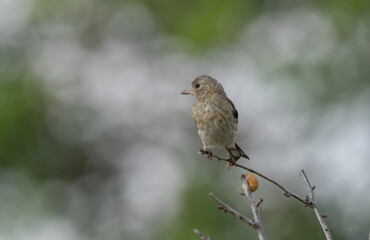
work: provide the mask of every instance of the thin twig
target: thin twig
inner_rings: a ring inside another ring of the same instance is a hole
[[[208,236],[208,237],[203,234],[197,229],[193,229],[193,232],[199,236],[202,240],[212,240],[211,236]]]
[[[249,186],[248,181],[247,183],[248,178],[246,175],[242,175],[243,187],[245,195],[248,197],[254,218],[254,227],[260,240],[264,240],[266,239],[262,226],[257,204],[253,196]]]
[[[263,202],[263,199],[261,197],[257,203],[257,204],[258,209]]]
[[[313,208],[312,203],[306,199],[301,197],[295,193],[285,188],[275,181],[256,171],[252,169],[237,163],[235,163],[230,166],[233,166],[238,167],[246,170],[259,176],[272,183],[284,191],[284,196],[289,197],[291,196],[292,197],[303,203],[305,205],[311,208]],[[218,156],[214,154],[211,156],[221,161],[223,161],[230,162],[229,159]],[[200,149],[199,153],[203,155],[206,154],[206,155],[209,154],[205,151],[206,150]]]
[[[232,208],[228,205],[224,203],[219,199],[212,193],[208,194],[219,204],[219,209],[221,209],[232,214],[233,215],[244,222],[245,222],[249,225],[255,228],[255,223],[251,220],[240,213]]]
[[[323,216],[320,211],[316,202],[314,194],[314,186],[312,186],[308,179],[308,178],[303,169],[300,172],[300,174],[304,180],[307,186],[310,198],[311,198],[311,201],[312,207],[321,226],[323,230],[327,240],[332,240],[332,238],[328,227],[325,221]]]

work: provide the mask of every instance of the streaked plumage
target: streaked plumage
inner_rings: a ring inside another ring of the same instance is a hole
[[[238,118],[238,113],[232,101],[227,96],[221,84],[211,77],[206,75],[201,75],[194,80],[189,88],[181,93],[194,95],[196,101],[192,109],[192,115],[198,127],[198,132],[203,144],[205,150],[211,153],[208,148],[211,147],[224,147],[229,153],[235,161],[242,157],[249,159],[249,158],[239,147],[235,142],[237,134]]]

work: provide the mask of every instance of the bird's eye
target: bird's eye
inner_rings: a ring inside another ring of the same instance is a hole
[[[201,86],[199,84],[195,84],[195,87],[198,88]]]

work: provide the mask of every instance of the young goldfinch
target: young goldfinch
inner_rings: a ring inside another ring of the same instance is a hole
[[[198,127],[198,133],[202,141],[204,150],[208,154],[208,158],[212,159],[212,153],[209,149],[209,147],[220,147],[224,148],[228,151],[230,162],[235,163],[240,157],[249,158],[240,148],[235,142],[237,134],[238,117],[238,113],[232,101],[227,96],[221,84],[211,77],[206,75],[201,75],[194,80],[189,88],[180,94],[189,94],[195,97],[196,101],[192,109],[192,115]]]

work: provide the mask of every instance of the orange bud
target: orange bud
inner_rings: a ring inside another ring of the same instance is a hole
[[[248,173],[244,174],[246,175],[248,179],[247,178],[247,182],[251,191],[252,192],[256,191],[258,189],[259,185],[258,179],[252,174]],[[245,192],[244,183],[243,185],[243,189]]]

